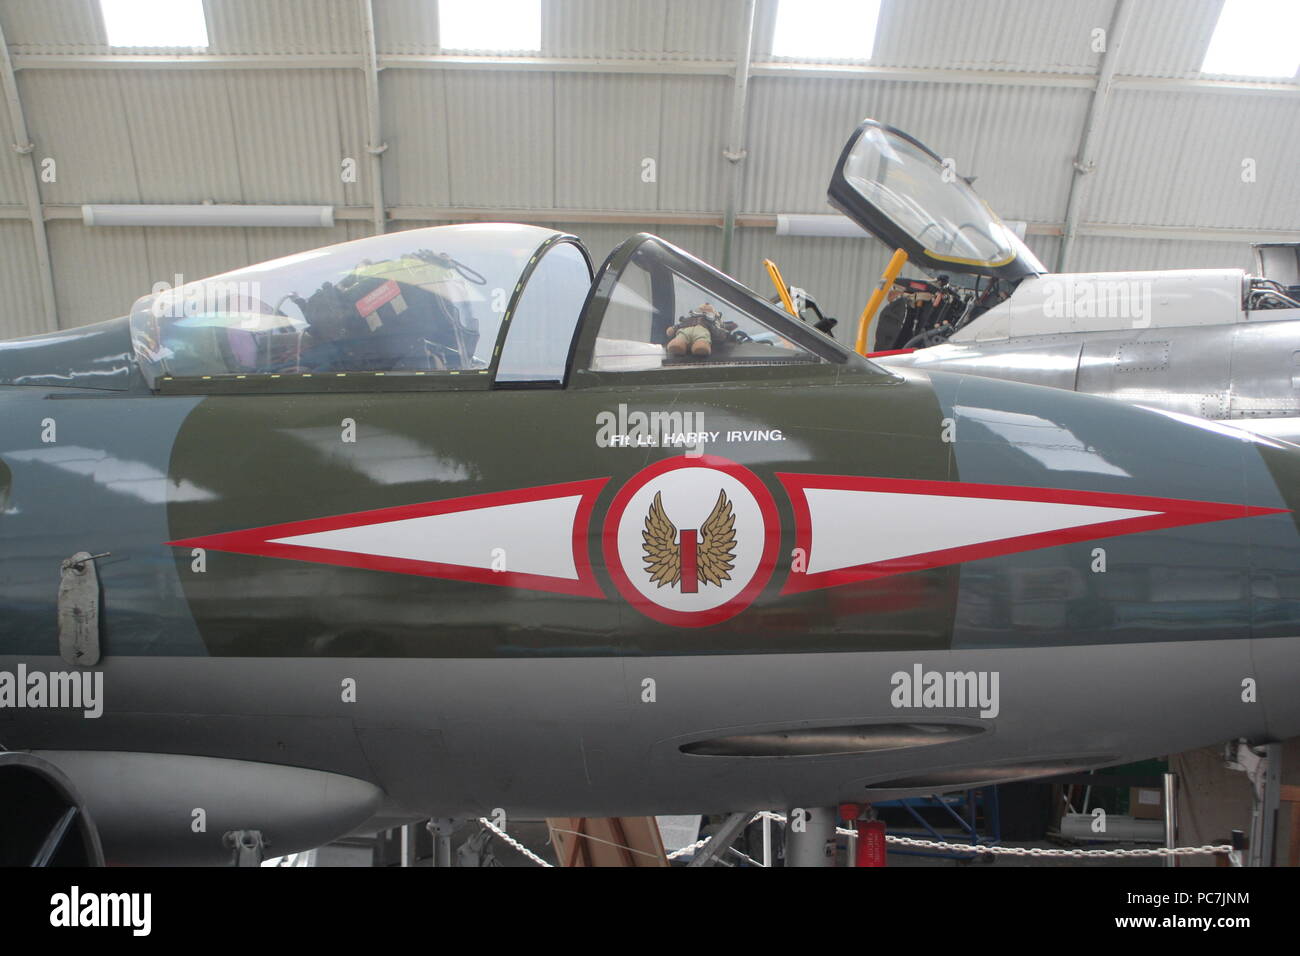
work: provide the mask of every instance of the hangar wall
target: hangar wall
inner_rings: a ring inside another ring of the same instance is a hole
[[[360,5],[354,0],[206,0],[211,48],[180,59],[106,47],[95,0],[0,0],[0,13],[36,158],[55,160],[56,179],[39,182],[60,326],[76,326],[122,313],[155,282],[211,274],[259,260],[371,233]],[[505,217],[558,225],[587,239],[597,261],[622,237],[642,229],[659,233],[715,263],[722,257],[721,218],[731,166],[725,159],[743,0],[544,0],[541,57],[490,53],[449,62],[439,47],[433,0],[375,0],[380,76],[383,192],[392,230],[500,209]],[[860,309],[890,252],[874,240],[777,237],[771,227],[743,225],[743,216],[826,211],[825,187],[839,147],[866,114],[904,128],[947,156],[1004,218],[1030,222],[1030,247],[1053,265],[1081,130],[1100,62],[1087,37],[1108,21],[1113,1],[885,0],[871,64],[788,62],[770,56],[776,0],[759,0],[742,172],[743,188],[732,272],[766,295],[761,258],[776,259],[791,282],[813,291],[832,314],[851,317]],[[1221,0],[1148,0],[1133,11],[1085,197],[1083,224],[1070,264],[1076,270],[1251,265],[1248,241],[1257,231],[1300,233],[1300,192],[1295,188],[1294,157],[1300,150],[1300,91],[1281,84],[1209,83],[1196,73]],[[334,229],[185,229],[89,227],[80,224],[80,203],[332,203],[338,220]],[[21,155],[6,149],[0,159],[0,336],[28,334],[45,328]],[[340,163],[357,160],[356,182],[343,182]],[[1256,160],[1257,179],[1241,181],[1244,157]],[[656,161],[654,182],[642,176],[646,158]]]

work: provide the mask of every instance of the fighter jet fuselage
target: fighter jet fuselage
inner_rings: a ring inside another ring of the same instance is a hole
[[[277,854],[318,845],[374,821],[438,817],[621,816],[867,802],[1098,767],[1233,739],[1278,740],[1300,732],[1300,538],[1300,450],[1284,442],[1073,392],[962,375],[885,369],[850,352],[679,249],[645,234],[627,240],[594,276],[577,239],[534,227],[486,224],[398,232],[293,257],[142,298],[126,319],[0,345],[0,744],[58,768],[85,798],[113,862],[215,862],[229,857],[228,835],[258,830]]]

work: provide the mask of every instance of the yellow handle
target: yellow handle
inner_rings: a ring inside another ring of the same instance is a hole
[[[788,288],[776,264],[771,259],[764,259],[763,263],[772,281],[785,308],[790,315],[798,317],[792,300],[789,294]]]
[[[883,274],[879,285],[873,292],[860,317],[855,348],[860,355],[866,355],[869,328],[889,288],[897,277],[908,260],[908,254],[902,249],[896,249]]]

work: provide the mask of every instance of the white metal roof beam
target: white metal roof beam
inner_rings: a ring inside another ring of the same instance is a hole
[[[747,97],[754,36],[756,0],[745,0],[741,22],[740,49],[734,71],[733,100],[729,144],[723,151],[723,155],[730,165],[723,225],[721,267],[724,272],[730,272],[733,239],[737,216],[742,194],[745,156],[744,139]]]
[[[378,55],[376,47],[374,15],[371,0],[358,0],[364,48],[363,58],[368,126],[368,139],[366,150],[370,161],[369,167],[372,202],[372,226],[375,234],[383,234],[386,230],[382,168],[382,155],[388,148],[382,137]]]
[[[1066,201],[1064,229],[1057,259],[1057,272],[1066,271],[1081,215],[1086,187],[1086,179],[1096,168],[1093,145],[1096,132],[1104,120],[1114,79],[1119,53],[1127,27],[1129,10],[1125,0],[1115,0],[1109,25],[1104,36],[1104,45],[1095,86],[1082,127]]]
[[[56,331],[59,327],[53,277],[37,170],[37,158],[34,154],[34,145],[30,139],[8,45],[2,27],[0,27],[0,79],[7,102],[14,150],[20,157],[27,201],[26,216],[30,221],[46,326],[49,331]]]
[[[15,54],[12,61],[16,70],[59,69],[197,69],[201,70],[364,69],[364,56],[343,54]],[[736,65],[733,61],[445,55],[439,54],[379,54],[378,69],[450,69],[672,75],[701,75],[734,76]],[[984,85],[1038,86],[1092,90],[1096,84],[1094,74],[1060,72],[892,67],[788,62],[753,62],[750,76],[822,77]],[[1300,83],[1286,80],[1235,80],[1218,78],[1115,75],[1113,88],[1300,95]]]
[[[543,208],[394,206],[386,209],[387,221],[431,222],[499,221],[580,224],[664,225],[722,227],[724,213],[703,211],[602,210],[565,208]],[[1081,222],[1076,235],[1119,238],[1225,242],[1300,242],[1300,230],[1270,230],[1236,226],[1172,226]],[[83,220],[82,205],[45,203],[42,207],[44,220]],[[776,228],[778,215],[763,213],[737,213],[737,228]],[[334,221],[364,221],[372,218],[371,206],[335,206]],[[1064,228],[1062,222],[1029,222],[1026,230],[1029,235],[1061,236]],[[0,221],[29,219],[28,209],[21,204],[0,204]]]

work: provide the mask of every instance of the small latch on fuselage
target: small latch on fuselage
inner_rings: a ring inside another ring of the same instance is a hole
[[[58,638],[60,655],[70,665],[93,666],[100,661],[100,588],[95,559],[107,557],[108,553],[93,555],[82,550],[61,563],[61,577],[58,596]]]

